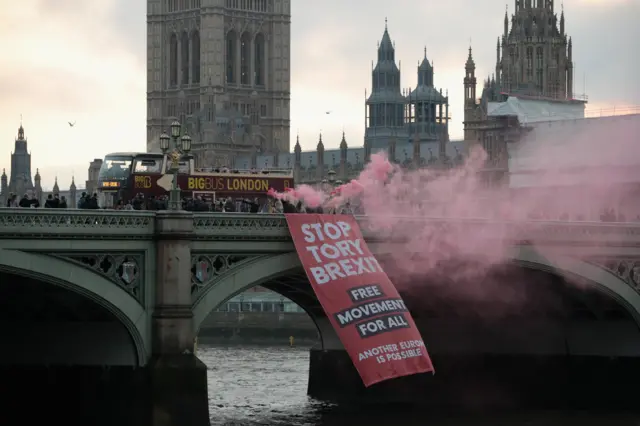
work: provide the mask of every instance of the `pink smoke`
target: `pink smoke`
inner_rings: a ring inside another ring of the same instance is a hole
[[[568,130],[554,140],[553,134],[529,144],[521,173],[513,173],[502,182],[482,171],[497,166],[481,148],[471,148],[464,164],[453,168],[408,169],[389,162],[385,153],[375,153],[357,178],[337,188],[325,188],[300,185],[293,191],[271,195],[292,202],[301,201],[312,208],[321,205],[326,209],[340,209],[349,203],[366,211],[368,231],[390,246],[388,252],[381,260],[400,288],[411,288],[428,283],[429,291],[447,292],[448,297],[479,301],[501,299],[505,302],[520,306],[529,298],[508,292],[494,277],[509,263],[509,252],[516,241],[527,241],[542,255],[550,259],[558,256],[556,251],[544,241],[537,241],[537,220],[599,221],[602,214],[615,209],[614,221],[636,219],[640,213],[640,153],[635,143],[640,132],[640,121],[637,116],[608,118],[597,121],[582,120],[582,124]],[[476,224],[449,226],[456,219],[498,222],[487,236],[487,228]],[[536,183],[527,188],[515,188],[520,180],[527,179]],[[588,253],[577,246],[570,256],[585,258]],[[445,279],[449,282],[459,282],[465,285],[437,285]],[[519,225],[500,228],[500,224],[508,222]],[[618,167],[617,164],[636,164],[632,167]],[[434,225],[439,217],[444,219],[441,225]],[[487,179],[494,179],[491,185],[486,184]]]

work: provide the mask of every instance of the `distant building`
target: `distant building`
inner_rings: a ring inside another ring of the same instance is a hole
[[[42,207],[49,193],[43,190],[41,183],[41,177],[38,169],[36,169],[36,173],[32,181],[31,172],[31,154],[27,148],[27,141],[22,123],[18,130],[18,134],[15,140],[14,152],[11,155],[11,168],[9,177],[4,169],[0,178],[0,207],[6,207],[6,203],[10,194],[16,194],[20,199],[26,194],[37,198]],[[77,207],[77,200],[79,197],[75,183],[73,178],[68,190],[61,191],[56,177],[51,194],[57,194],[66,198],[68,207],[73,208]]]
[[[326,149],[320,134],[315,151],[303,152],[298,139],[292,153],[256,153],[237,156],[234,166],[238,168],[258,168],[285,167],[294,169],[294,179],[299,183],[317,183],[327,179],[330,170],[336,172],[336,179],[344,181],[357,177],[369,160],[372,153],[384,150],[391,160],[408,168],[433,167],[450,167],[463,162],[464,141],[450,141],[448,132],[449,114],[449,102],[448,95],[434,86],[434,64],[428,60],[426,49],[417,70],[419,83],[415,88],[403,90],[401,86],[401,74],[396,62],[394,46],[386,24],[377,52],[377,63],[372,71],[372,89],[365,101],[365,131],[364,146],[349,147],[344,133],[337,149]]]
[[[85,190],[80,192],[86,192],[90,194],[96,193],[98,188],[98,183],[99,173],[103,163],[103,159],[95,159],[91,161],[88,170],[88,178],[85,183]]]
[[[64,197],[66,199],[68,208],[77,208],[79,204],[79,201],[83,192],[85,192],[85,188],[80,187],[76,187],[74,178],[73,177],[69,189],[65,190],[60,190],[57,186],[57,179],[54,188],[53,193],[59,195],[60,198]]]
[[[15,194],[20,198],[26,194],[37,198],[42,201],[41,179],[38,170],[32,181],[31,168],[31,155],[28,149],[24,129],[21,123],[18,130],[17,138],[15,139],[14,150],[11,154],[11,162],[10,177],[8,177],[4,169],[0,178],[0,198],[2,202],[2,206],[5,207],[9,194]]]
[[[271,291],[267,291],[253,292],[249,290],[235,296],[219,306],[216,310],[220,312],[274,312],[301,313],[305,312],[299,305],[279,294]]]

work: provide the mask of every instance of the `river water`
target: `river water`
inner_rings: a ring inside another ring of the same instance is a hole
[[[208,366],[209,401],[212,426],[233,425],[252,426],[257,425],[318,426],[355,426],[359,425],[376,426],[402,425],[463,426],[612,426],[640,426],[640,416],[634,414],[577,412],[523,412],[493,416],[455,417],[430,417],[424,412],[404,407],[340,407],[323,404],[306,397],[309,355],[308,348],[295,348],[272,346],[211,346],[199,345],[198,355]]]

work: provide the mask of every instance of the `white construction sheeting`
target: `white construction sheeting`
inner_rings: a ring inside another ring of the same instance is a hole
[[[508,146],[510,179],[510,186],[515,187],[553,186],[562,185],[579,185],[597,183],[640,183],[640,115],[620,116],[539,123],[532,125],[531,133],[518,142]]]
[[[488,102],[487,111],[489,117],[508,116],[516,116],[521,125],[525,125],[533,123],[579,119],[584,118],[585,114],[585,107],[584,103],[550,101],[538,99],[525,99],[514,97],[510,97],[504,102]]]

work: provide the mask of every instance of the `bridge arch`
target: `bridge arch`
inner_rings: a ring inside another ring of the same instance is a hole
[[[311,288],[294,291],[287,291],[285,287],[276,285],[274,289],[269,283],[277,282],[279,278],[302,272],[302,267],[296,251],[270,256],[261,256],[226,275],[209,288],[194,302],[193,309],[194,329],[198,332],[204,321],[211,312],[226,301],[238,294],[255,286],[264,285],[288,298],[305,310],[315,324],[320,336],[321,345],[323,349],[344,349],[331,325],[321,308]]]
[[[127,330],[133,342],[138,365],[146,364],[150,349],[147,316],[144,308],[124,290],[106,278],[88,269],[56,257],[14,250],[0,249],[0,272],[31,279],[65,289],[80,295],[110,312]]]
[[[511,262],[524,267],[554,273],[567,278],[580,278],[612,298],[628,311],[640,327],[640,294],[617,276],[598,266],[580,260],[568,258],[556,258],[552,261],[541,254],[532,247],[513,247],[507,257]],[[302,266],[296,252],[291,252],[272,256],[263,256],[239,268],[223,278],[211,287],[196,300],[193,307],[195,331],[197,331],[206,317],[215,309],[233,296],[253,287],[300,270]],[[326,317],[308,312],[316,324],[326,344],[333,346],[335,335]],[[371,250],[379,256],[396,250],[392,245],[382,244],[371,244]],[[308,307],[302,302],[291,299],[306,310]]]
[[[636,323],[640,327],[640,294],[627,283],[613,273],[599,266],[577,259],[564,256],[555,256],[552,261],[534,248],[528,247],[513,247],[509,256],[514,263],[524,267],[554,273],[569,279],[577,277],[587,282],[613,299],[629,312]]]

